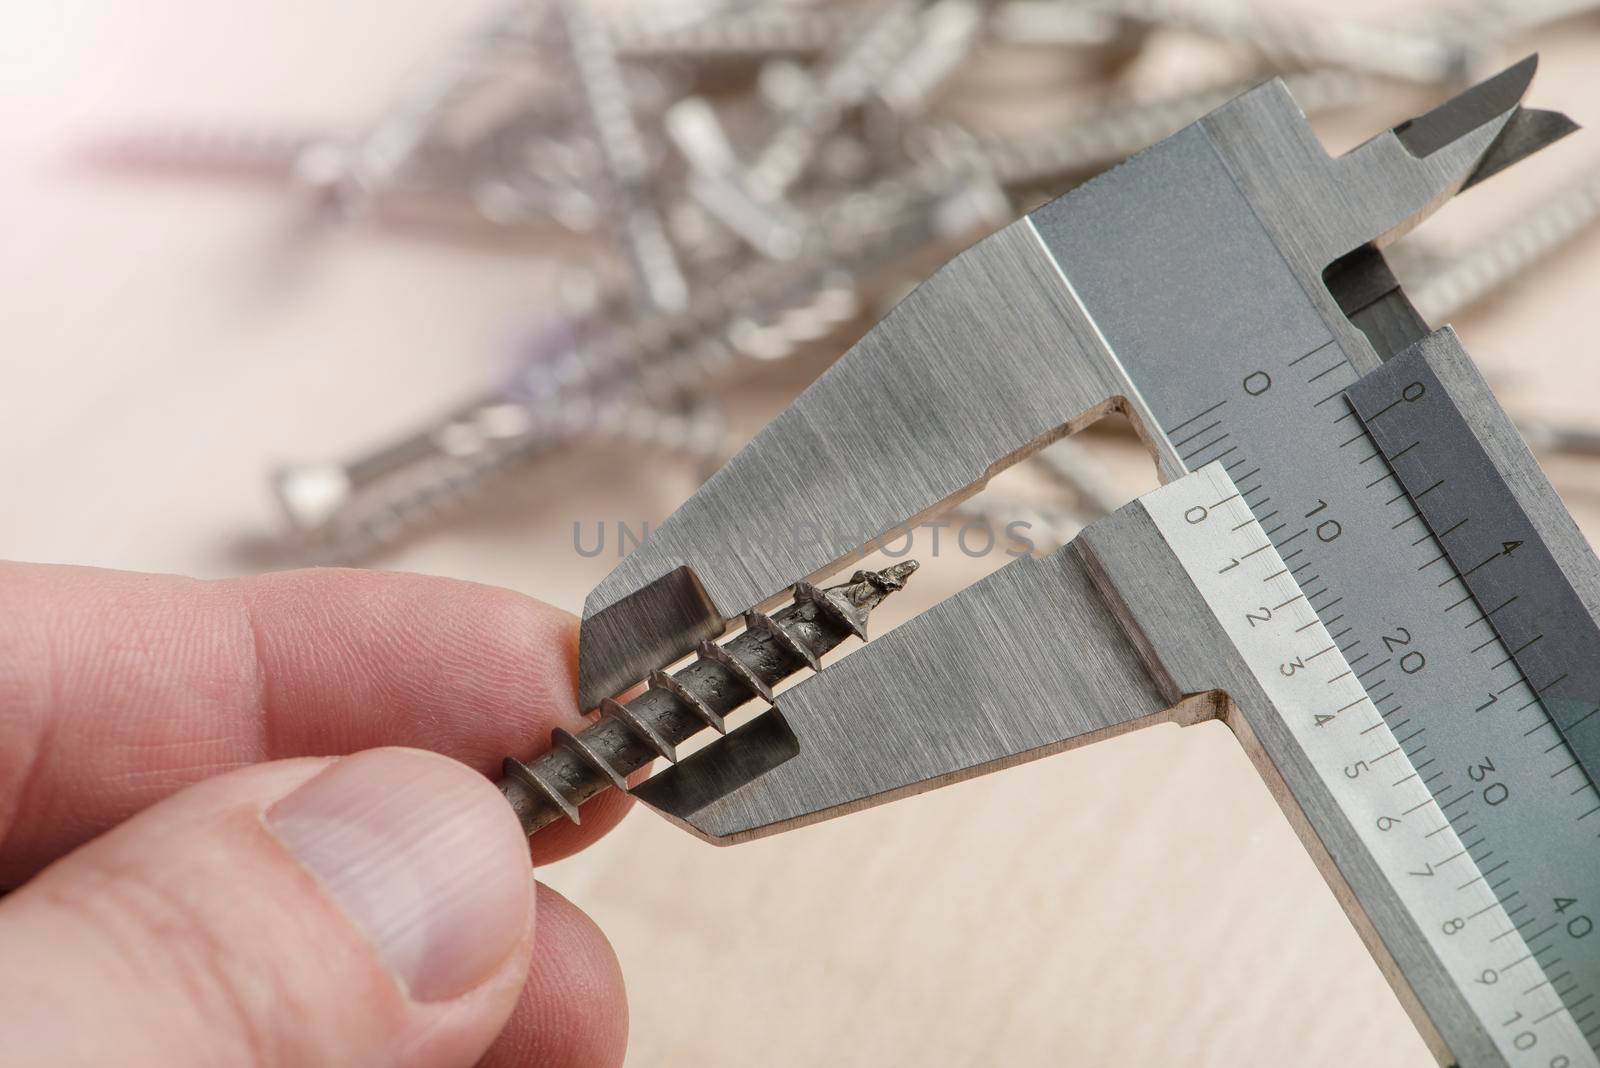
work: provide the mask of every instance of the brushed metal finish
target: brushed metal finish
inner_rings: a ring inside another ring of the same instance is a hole
[[[1468,1065],[1570,1065],[1600,1064],[1530,950],[1398,742],[1224,470],[1216,464],[1148,495],[1084,535],[1162,666],[1183,689],[1216,688],[1229,694],[1229,721],[1283,805],[1427,1039],[1436,1030],[1440,1059]],[[1493,983],[1475,981],[1487,969],[1496,972]]]
[[[586,604],[580,659],[580,699],[586,708],[634,681],[663,657],[658,641],[645,651],[639,642],[686,632],[698,642],[707,632],[660,627],[634,604],[615,604],[682,566],[690,569],[714,607],[716,629],[749,606],[770,604],[797,580],[816,580],[930,514],[975,492],[991,475],[1122,403],[1140,419],[1146,415],[1133,388],[1025,219],[978,243],[926,281],[741,451],[593,590]]]
[[[1393,740],[1379,757],[1404,770],[1405,816],[1431,812],[1433,845],[1467,835],[1438,799],[1466,784],[1406,765],[1427,746],[1417,725],[1395,740],[1385,719],[1401,712],[1437,729],[1486,666],[1438,614],[1407,557],[1422,544],[1387,516],[1381,457],[1363,462],[1365,436],[1343,391],[1380,358],[1322,281],[1324,268],[1352,251],[1392,240],[1466,185],[1529,149],[1501,141],[1534,68],[1526,61],[1424,117],[1335,158],[1327,154],[1280,83],[1265,85],[968,251],[913,294],[592,593],[585,615],[582,675],[586,702],[648,670],[642,652],[674,641],[646,604],[675,582],[703,589],[704,631],[971,493],[997,471],[1112,408],[1126,409],[1150,442],[1165,480],[1207,465],[1241,519],[1228,529],[1260,540],[1249,552],[1298,613],[1351,698],[1324,717],[1365,711],[1364,740]],[[1515,947],[1501,880],[1484,880],[1482,839],[1440,858],[1474,877],[1450,894],[1415,896],[1391,864],[1396,849],[1355,824],[1375,811],[1330,791],[1330,772],[1307,756],[1323,744],[1297,733],[1240,636],[1139,504],[1091,527],[1072,546],[1041,561],[1017,561],[780,698],[777,709],[710,746],[638,792],[701,835],[724,841],[769,833],[1161,720],[1191,721],[1224,712],[1280,798],[1440,1059],[1490,1065],[1535,1063],[1462,968],[1459,945],[1442,961],[1435,908],[1471,898],[1471,912],[1441,922]],[[1498,966],[1537,978],[1539,1055],[1596,1063],[1533,950]],[[1389,634],[1397,606],[1412,627],[1429,626],[1429,676],[1370,676],[1392,661],[1353,647]],[[1156,492],[1191,492],[1195,479]]]
[[[1497,463],[1473,427],[1498,420],[1505,444],[1516,440],[1514,430],[1452,332],[1445,330],[1423,339],[1351,388],[1349,395],[1368,430],[1458,572],[1483,616],[1474,625],[1493,629],[1521,669],[1526,685],[1506,694],[1488,694],[1490,709],[1507,699],[1506,708],[1541,703],[1591,783],[1600,782],[1600,634],[1592,601],[1599,562],[1524,444]],[[1484,404],[1473,406],[1471,418],[1452,394],[1456,385],[1477,386]]]
[[[1442,1063],[1541,1066],[1558,1052],[1574,1067],[1598,1063],[1520,936],[1288,571],[1221,465],[1210,465],[1092,524],[1073,544],[1045,558],[1018,560],[780,696],[780,706],[639,787],[635,794],[701,837],[723,844],[771,834],[1160,722],[1192,723],[1221,714],[1240,737]],[[1435,862],[1450,866],[1451,893],[1404,877]],[[1469,989],[1471,975],[1509,960],[1505,987]],[[1528,1027],[1493,1026],[1511,1018],[1534,1020],[1538,1061],[1513,1044]],[[1362,782],[1340,780],[1343,769],[1364,758],[1383,772]],[[1410,825],[1397,834],[1377,827],[1389,817]],[[1264,612],[1274,627],[1257,631],[1250,611]],[[1298,658],[1306,673],[1272,674]],[[1261,609],[1251,599],[1264,577]],[[1206,522],[1191,523],[1195,504]]]
[[[780,719],[729,734],[635,792],[699,836],[723,843],[757,837],[1034,759],[1153,722],[1209,718],[1215,708],[1208,699],[1190,702],[1147,670],[1079,553],[1068,547],[1043,558],[1021,558],[778,696],[777,709],[762,716]],[[697,790],[681,780],[699,778],[709,762],[758,770],[751,784],[729,790],[718,772],[722,792]]]
[[[1245,337],[1275,354],[1299,353],[1333,338],[1358,368],[1377,366],[1377,355],[1320,282],[1323,266],[1354,248],[1402,234],[1467,182],[1504,127],[1533,71],[1527,61],[1467,93],[1432,138],[1455,135],[1420,160],[1390,131],[1339,158],[1329,157],[1281,81],[1268,82],[1131,160],[973,246],[923,283],[602,581],[586,600],[580,655],[580,700],[586,708],[635,681],[669,653],[679,656],[742,610],[773,601],[795,579],[815,580],[903,529],[975,492],[993,474],[1117,406],[1149,431],[1164,478],[1186,471],[1151,409],[1173,411],[1173,390],[1192,394],[1196,358]],[[681,566],[705,589],[712,606],[694,627],[663,627],[646,604],[627,600]],[[1231,281],[1232,303],[1190,298],[1218,276]],[[1190,374],[1172,374],[1171,361],[1185,359]]]

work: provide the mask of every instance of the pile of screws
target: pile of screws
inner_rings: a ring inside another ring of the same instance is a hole
[[[1266,76],[1281,75],[1308,114],[1358,105],[1398,81],[1444,97],[1494,67],[1518,33],[1589,14],[1595,0],[1461,0],[1404,23],[1366,24],[1311,6],[1293,12],[1237,0],[799,0],[777,4],[643,0],[620,12],[578,0],[519,0],[485,18],[424,68],[388,109],[358,130],[255,138],[226,132],[124,136],[105,147],[116,165],[254,175],[289,182],[324,219],[375,223],[415,213],[509,233],[542,228],[585,235],[597,249],[592,262],[565,265],[559,316],[527,342],[515,373],[391,444],[345,462],[286,465],[271,480],[290,527],[285,547],[297,560],[356,562],[440,520],[478,492],[552,451],[606,436],[713,466],[730,451],[712,389],[730,371],[805,350],[841,352],[894,296],[958,249],[1200,116]],[[1531,221],[1457,257],[1413,255],[1402,273],[1429,317],[1447,316],[1490,291],[1600,216],[1600,184],[1589,174]],[[1039,458],[1073,503],[1029,512],[1062,539],[1117,499],[1093,461],[1065,442]],[[1202,39],[1215,56],[1205,80],[1178,91],[1148,89],[1149,56],[1171,38]],[[1031,506],[981,493],[967,507],[999,525]],[[1026,114],[1043,114],[1042,124],[1012,128]]]

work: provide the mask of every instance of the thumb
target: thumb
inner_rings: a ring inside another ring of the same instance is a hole
[[[264,764],[212,779],[176,794],[58,862],[0,903],[0,937],[8,964],[0,973],[0,1064],[224,1065],[228,1064],[468,1066],[483,1054],[511,1014],[527,970],[533,927],[534,884],[518,823],[492,783],[450,759],[414,750],[379,749],[335,760],[307,759]]]

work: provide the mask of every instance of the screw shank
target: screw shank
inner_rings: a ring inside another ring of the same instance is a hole
[[[526,766],[508,760],[508,774],[497,783],[529,836],[611,786],[610,776],[594,761],[599,761],[623,778],[645,767],[661,753],[623,719],[603,714],[578,735],[576,748],[558,744]],[[799,598],[772,616],[773,630],[751,627],[727,643],[724,650],[766,688],[774,686],[841,644],[882,600],[900,586],[916,564],[909,562],[875,573],[859,572],[850,582],[825,591],[826,598]],[[705,711],[720,719],[755,697],[748,680],[720,660],[701,657],[673,674],[674,687],[653,686],[626,703],[626,711],[675,748],[709,725]],[[695,702],[686,701],[675,689],[686,692]]]

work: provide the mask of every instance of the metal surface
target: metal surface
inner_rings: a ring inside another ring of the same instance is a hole
[[[1436,1054],[1466,1065],[1592,1065],[1598,1062],[1485,878],[1440,810],[1440,801],[1407,755],[1240,493],[1218,463],[1151,494],[1084,536],[1128,608],[1128,617],[1181,688],[1215,687],[1230,695],[1229,721],[1292,816],[1306,820],[1300,832],[1315,856],[1326,852],[1324,872],[1427,1038],[1437,1030]],[[1164,564],[1140,520],[1150,521],[1176,566]],[[1210,614],[1213,628],[1195,616]]]
[[[1247,391],[1243,381],[1285,353],[1296,360],[1323,347],[1366,368],[1378,363],[1370,345],[1321,285],[1322,268],[1352,250],[1403,233],[1465,183],[1499,136],[1533,72],[1531,60],[1467,94],[1435,128],[1454,138],[1419,160],[1390,132],[1341,157],[1329,158],[1284,88],[1275,81],[1252,90],[1201,121],[975,246],[926,281],[671,517],[594,591],[585,605],[579,696],[585,708],[634,681],[663,657],[661,646],[628,645],[655,627],[636,627],[626,600],[681,566],[690,568],[717,608],[700,629],[717,630],[746,606],[770,600],[797,577],[815,578],[927,513],[970,493],[1000,469],[1115,407],[1149,431],[1163,475],[1176,475],[1211,442],[1160,433],[1204,429],[1201,409]],[[760,555],[728,550],[722,527],[734,515],[745,530],[767,531]],[[898,473],[888,486],[876,474],[881,467]]]
[[[592,593],[586,605],[580,657],[580,700],[585,708],[628,685],[655,664],[682,654],[680,634],[640,618],[623,598],[655,582],[682,583],[690,567],[716,608],[703,619],[693,640],[721,631],[723,620],[770,600],[798,578],[816,579],[875,539],[890,539],[924,513],[977,487],[999,462],[1015,460],[1064,433],[1064,424],[1089,422],[1115,404],[1112,398],[1136,392],[1060,279],[1027,221],[1021,221],[978,244],[924,283],[660,527]],[[731,516],[760,543],[731,547],[724,535]],[[986,373],[978,379],[967,369],[981,364]],[[893,479],[880,478],[880,468],[897,472]]]
[[[1152,675],[1095,586],[1085,559],[1065,548],[1043,558],[1018,560],[867,645],[872,656],[852,655],[784,693],[779,707],[648,781],[634,792],[702,837],[729,842],[764,835],[1033,759],[1155,722],[1211,718],[1217,709],[1209,698],[1186,701],[1169,682]]]
[[[1535,716],[1531,729],[1544,742],[1573,756],[1552,778],[1594,803],[1600,772],[1600,650],[1600,564],[1493,397],[1452,332],[1442,330],[1351,387],[1349,396],[1373,440],[1461,579],[1475,606],[1461,605],[1462,629],[1487,628],[1497,635],[1522,675],[1489,695],[1474,712],[1526,712],[1541,704],[1548,718]],[[1578,823],[1600,813],[1598,802],[1573,817]]]
[[[1537,769],[1552,753],[1505,719],[1461,717],[1498,686],[1508,652],[1447,614],[1460,582],[1345,400],[1345,390],[1426,325],[1412,312],[1377,252],[1451,195],[1571,128],[1562,120],[1520,110],[1531,60],[1338,159],[1327,156],[1280,85],[1263,86],[963,254],[911,295],[597,588],[585,612],[579,683],[590,704],[801,576],[815,576],[981,487],[991,475],[1113,408],[1130,414],[1168,480],[1209,464],[1216,494],[1150,526],[1144,506],[1122,510],[1050,558],[1013,563],[786,695],[784,704],[639,789],[640,795],[705,836],[724,841],[780,830],[1162,719],[1192,721],[1225,709],[1439,1056],[1469,1064],[1593,1064],[1595,954],[1570,909],[1600,879],[1590,831],[1574,838],[1573,797],[1546,784]],[[1305,727],[1298,673],[1327,663],[1330,705]],[[1219,508],[1237,514],[1196,550],[1173,524]],[[1383,762],[1399,770],[1382,792],[1332,790]],[[1272,594],[1241,611],[1235,581],[1252,574]],[[1252,544],[1219,561],[1220,586],[1198,561],[1252,534]],[[1286,615],[1296,626],[1268,643],[1254,630]],[[1390,305],[1400,317],[1394,335],[1368,309]]]
[[[722,843],[770,834],[1161,722],[1193,723],[1220,715],[1240,735],[1436,1051],[1470,1064],[1538,1064],[1559,1053],[1573,1066],[1597,1063],[1519,934],[1279,556],[1220,465],[1212,465],[1099,521],[1071,546],[1042,559],[1020,559],[878,640],[869,655],[856,654],[786,693],[782,705],[643,784],[635,794],[697,834]],[[1506,981],[1466,986],[1459,977],[1492,974]],[[1438,868],[1441,884],[1424,882],[1409,873]]]

